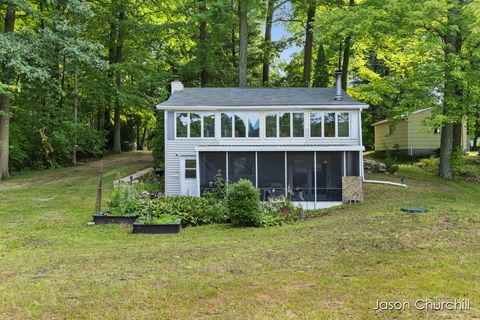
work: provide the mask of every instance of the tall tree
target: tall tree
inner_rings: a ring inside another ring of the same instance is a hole
[[[122,83],[121,64],[123,61],[123,54],[125,34],[126,30],[125,25],[126,16],[125,7],[124,3],[120,3],[118,10],[118,29],[116,46],[115,53],[115,78],[116,92],[114,114],[114,128],[113,143],[113,147],[112,151],[115,153],[121,152],[121,103],[119,93]]]
[[[309,87],[310,86],[312,67],[312,62],[313,40],[313,26],[315,17],[316,9],[316,1],[313,0],[309,2],[307,13],[307,19],[305,33],[304,55],[303,72],[303,76],[302,80],[305,87]]]
[[[0,96],[0,180],[9,178],[9,151],[10,129],[10,115],[11,103],[10,98],[7,93],[2,93]],[[4,21],[4,32],[9,33],[14,31],[15,25],[16,14],[14,9],[12,6],[8,6],[6,10]],[[6,79],[2,79],[5,83],[9,84],[10,80],[8,76],[9,71],[7,71],[5,67],[2,67],[2,72],[6,75]]]
[[[199,10],[202,15],[199,28],[200,50],[200,61],[201,67],[200,78],[201,86],[204,87],[208,84],[209,76],[207,66],[207,35],[207,20],[205,16],[207,9],[206,0],[199,0]]]
[[[240,25],[239,38],[239,67],[238,71],[239,77],[239,87],[243,88],[247,86],[247,55],[248,35],[247,10],[248,0],[239,0],[239,21]]]
[[[314,77],[312,83],[312,87],[327,87],[330,82],[330,77],[328,73],[328,68],[326,56],[324,46],[321,41],[318,47],[316,65],[315,63]]]
[[[349,64],[350,56],[350,52],[352,37],[350,33],[345,40],[344,48],[343,53],[342,74],[342,78],[341,84],[342,82],[342,87],[345,91],[347,88],[348,80]],[[349,0],[349,6],[352,7],[355,5],[355,0]]]
[[[264,44],[264,52],[262,72],[262,82],[263,86],[269,86],[270,66],[270,52],[271,48],[272,31],[273,17],[275,9],[275,4],[276,0],[267,0],[267,8],[265,25]]]

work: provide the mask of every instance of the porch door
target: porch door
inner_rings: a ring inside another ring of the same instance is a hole
[[[198,195],[197,174],[196,157],[182,157],[181,160],[180,170],[181,184],[181,195]]]

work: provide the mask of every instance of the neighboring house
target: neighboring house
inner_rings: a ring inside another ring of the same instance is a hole
[[[167,195],[199,195],[212,188],[215,176],[219,171],[228,184],[242,179],[248,179],[259,189],[263,200],[273,196],[289,195],[293,200],[311,208],[326,207],[337,204],[342,200],[342,176],[363,176],[363,152],[361,129],[361,111],[368,106],[349,97],[339,87],[335,88],[183,88],[181,81],[172,81],[172,94],[170,98],[156,107],[165,111],[165,190]]]
[[[372,124],[375,134],[374,138],[375,146],[375,151],[379,152],[383,152],[387,150],[400,154],[414,156],[424,156],[433,155],[437,153],[440,147],[441,129],[431,129],[425,125],[425,121],[432,116],[433,107],[413,112],[410,116],[402,116],[377,122]],[[467,125],[464,121],[462,133],[462,148],[465,152],[468,147]]]

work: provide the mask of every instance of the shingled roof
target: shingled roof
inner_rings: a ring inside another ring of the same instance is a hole
[[[330,105],[334,106],[351,105],[365,106],[367,104],[354,100],[343,91],[343,100],[337,102],[334,98],[336,93],[335,88],[186,88],[182,90],[174,92],[168,100],[156,106],[161,109],[164,107],[182,107],[187,106],[191,107],[200,106],[238,106],[242,107],[253,106],[307,106]]]

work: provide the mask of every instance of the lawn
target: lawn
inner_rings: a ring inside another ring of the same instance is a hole
[[[379,185],[366,185],[365,203],[321,211],[317,218],[282,227],[237,229],[224,225],[216,225],[184,229],[180,235],[131,235],[131,227],[113,226],[88,226],[95,203],[99,161],[69,168],[24,172],[0,184],[0,317],[20,319],[69,319],[73,318],[128,319],[146,318],[159,319],[291,319],[347,318],[358,319],[385,318],[474,318],[480,315],[480,186],[460,181],[445,181],[412,166],[402,165],[397,176],[371,174],[366,178],[399,181],[403,175],[409,189]],[[374,312],[376,300],[413,301],[426,298],[436,300],[471,299],[471,311],[406,311]],[[105,158],[105,183],[107,195],[114,179],[150,165],[152,161],[148,153],[129,153]],[[425,206],[431,210],[426,214],[406,214],[399,211],[402,206]]]

